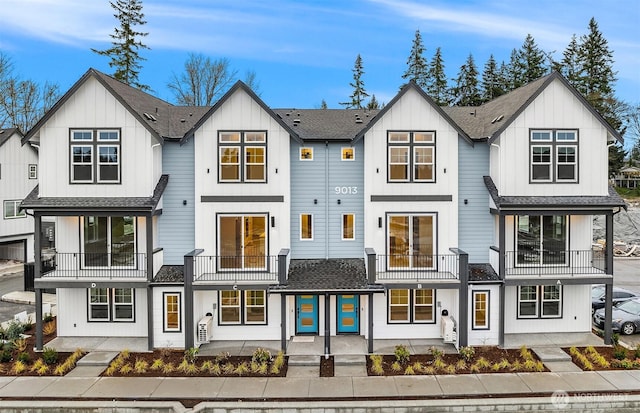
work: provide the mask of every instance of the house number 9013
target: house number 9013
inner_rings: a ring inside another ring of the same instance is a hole
[[[358,192],[358,187],[356,186],[336,186],[334,189],[336,195],[345,194],[357,194]]]

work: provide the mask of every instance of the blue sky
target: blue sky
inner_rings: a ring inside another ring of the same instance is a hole
[[[271,107],[317,108],[324,98],[330,108],[337,108],[351,93],[352,70],[357,54],[363,58],[365,89],[380,102],[388,102],[398,91],[416,28],[420,29],[426,49],[425,56],[429,61],[437,47],[442,48],[447,76],[454,79],[469,53],[473,55],[480,71],[491,53],[499,61],[508,61],[511,50],[521,46],[527,34],[531,34],[541,49],[559,58],[573,35],[587,34],[589,18],[594,17],[614,53],[618,97],[630,103],[640,103],[640,1],[636,0],[398,0],[301,1],[285,0],[143,0],[146,23],[142,30],[150,33],[143,41],[152,48],[141,53],[146,58],[139,81],[152,87],[155,95],[172,102],[173,96],[166,86],[173,73],[180,73],[189,52],[201,53],[214,59],[227,58],[241,79],[248,70],[256,73],[261,97]],[[91,66],[111,75],[107,58],[91,53],[90,48],[104,49],[110,46],[110,35],[117,23],[107,0],[1,0],[0,50],[12,59],[16,75],[40,82],[57,82],[64,92]]]

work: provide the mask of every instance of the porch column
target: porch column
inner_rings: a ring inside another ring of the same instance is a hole
[[[184,281],[185,295],[184,299],[185,309],[185,350],[194,347],[194,331],[195,327],[194,322],[193,288],[194,268],[194,258],[197,253],[195,250],[184,256]]]
[[[326,293],[324,297],[325,315],[325,320],[324,327],[325,325],[324,334],[325,334],[324,341],[324,353],[327,357],[330,353],[330,295]]]
[[[287,324],[287,304],[288,296],[283,294],[279,297],[281,297],[280,308],[281,306],[281,350],[286,354]]]
[[[506,253],[506,238],[505,240],[506,227],[505,216],[501,214],[498,216],[499,224],[499,232],[498,236],[499,240],[498,250],[499,256],[499,277],[503,282],[500,286],[500,304],[499,327],[499,336],[498,341],[500,346],[504,346],[505,324],[505,294],[506,288],[504,283],[506,276],[506,265],[505,261]]]
[[[499,338],[498,342],[500,347],[504,346],[505,315],[505,290],[506,288],[504,283],[501,283],[499,289],[500,312],[499,317]]]
[[[613,284],[608,282],[605,286],[605,304],[604,335],[604,345],[612,345],[612,308]]]
[[[151,285],[154,276],[153,237],[153,217],[151,213],[146,216],[146,257],[147,285],[146,291],[147,295],[147,319],[148,350],[151,351],[154,349],[153,309],[153,291]]]
[[[459,280],[460,282],[459,299],[458,342],[459,346],[463,347],[468,345],[468,320],[469,308],[468,281],[469,277],[468,254],[459,250]]]
[[[606,274],[613,275],[613,264],[614,260],[613,247],[614,242],[613,225],[613,212],[609,211],[606,215],[606,225],[605,232],[606,230],[605,238],[606,236],[605,255],[605,270]]]
[[[368,354],[372,354],[374,349],[373,342],[373,294],[369,292],[368,297]]]
[[[42,259],[41,258],[41,225],[42,219],[41,213],[34,211],[34,286],[35,298],[36,336],[35,351],[43,351],[43,311],[42,306],[43,302],[42,297],[42,289],[38,287],[38,283],[36,282],[41,276]]]

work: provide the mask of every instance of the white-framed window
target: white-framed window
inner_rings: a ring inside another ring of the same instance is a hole
[[[5,200],[3,203],[4,219],[8,219],[25,218],[27,213],[23,210],[20,210],[20,206],[21,200]]]
[[[257,183],[266,182],[266,162],[267,156],[266,135],[266,131],[218,131],[218,153],[219,157],[218,176],[218,181],[222,183],[244,182]]]
[[[342,214],[342,240],[355,240],[355,214],[351,213]]]
[[[431,289],[389,289],[387,293],[388,299],[388,323],[435,323],[435,290]]]
[[[480,290],[476,291],[473,291],[472,296],[473,307],[472,330],[478,330],[489,329],[489,302],[490,292],[487,290]]]
[[[353,147],[342,147],[341,150],[341,160],[344,161],[354,161],[355,159],[355,148]]]
[[[299,153],[299,159],[302,161],[312,161],[313,159],[313,148],[311,147],[301,147]]]
[[[79,130],[71,129],[70,134],[70,183],[120,183],[121,179],[121,148],[120,129],[103,129]]]
[[[388,182],[435,182],[436,137],[434,131],[388,131],[388,138],[387,142],[388,152]]]
[[[539,182],[578,182],[578,130],[531,130],[530,135],[530,182],[534,183]]]
[[[163,304],[164,308],[163,315],[163,332],[181,332],[181,292],[163,292]]]
[[[220,309],[219,322],[222,325],[238,325],[261,324],[266,324],[267,303],[266,305],[267,296],[265,290],[247,290],[243,291],[237,290],[221,290],[219,294]]]
[[[89,310],[88,321],[102,321],[125,322],[131,322],[135,321],[134,289],[130,288],[90,288],[88,292],[89,303],[88,304]]]
[[[300,240],[313,240],[313,214],[303,213],[305,214],[300,214]]]
[[[29,164],[28,167],[28,179],[36,179],[38,178],[37,169],[37,164]]]
[[[518,286],[518,318],[562,318],[562,285],[553,285],[525,286]]]

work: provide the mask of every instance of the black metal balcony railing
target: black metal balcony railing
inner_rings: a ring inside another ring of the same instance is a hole
[[[547,276],[553,276],[557,275],[568,276],[591,274],[603,274],[605,266],[605,257],[603,251],[585,250],[559,251],[531,250],[524,251],[507,251],[505,254],[505,271],[507,276],[528,276],[532,275]]]
[[[42,268],[42,277],[49,277],[72,278],[78,279],[83,278],[110,279],[127,278],[145,278],[147,275],[147,262],[145,253],[56,253],[51,256],[43,257]]]
[[[459,279],[459,256],[455,254],[431,255],[395,255],[377,255],[376,264],[376,277],[378,281],[401,280],[413,280],[417,281],[434,280],[446,280]]]
[[[194,281],[223,282],[227,283],[232,282],[278,282],[278,256],[252,256],[196,256],[194,259]]]

